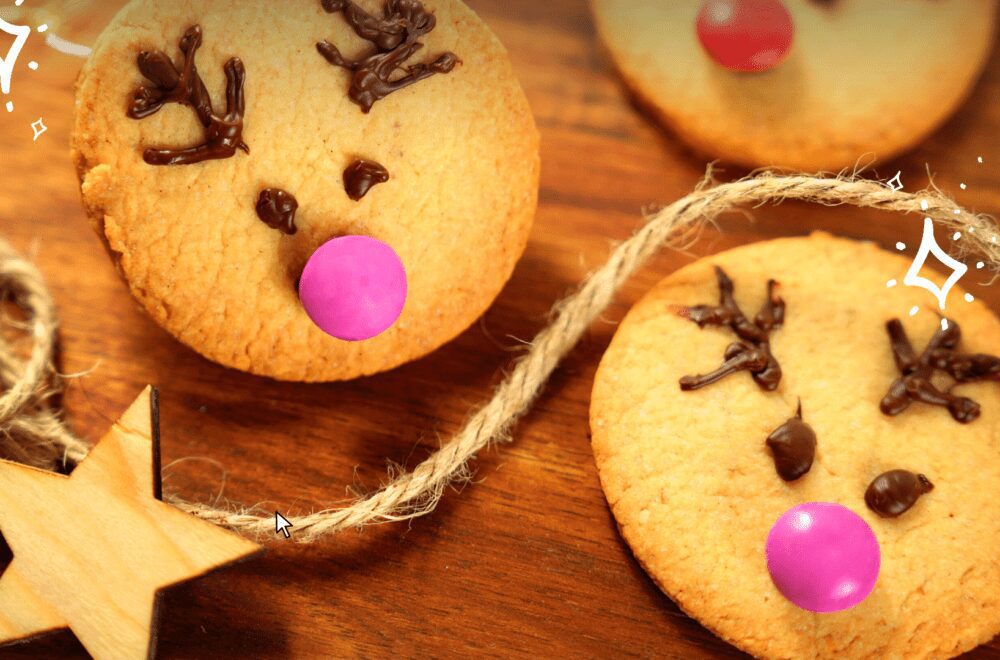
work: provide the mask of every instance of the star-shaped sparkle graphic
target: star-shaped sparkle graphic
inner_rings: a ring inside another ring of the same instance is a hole
[[[904,279],[904,284],[926,289],[937,298],[941,310],[945,310],[947,296],[952,287],[963,277],[968,270],[968,266],[958,261],[943,251],[937,243],[934,234],[934,227],[932,219],[928,217],[924,219],[924,226],[921,244],[911,266]],[[931,253],[952,271],[943,286],[939,286],[930,280],[919,275]]]
[[[45,133],[48,129],[44,123],[42,118],[41,117],[30,125],[34,132],[33,141],[37,141],[40,136]]]
[[[162,589],[262,552],[258,545],[161,502],[157,397],[148,387],[69,477],[6,461],[0,461],[0,530],[15,556],[0,577],[0,645],[69,627],[91,655],[98,658],[151,658],[155,650],[157,602]]]
[[[904,186],[901,180],[901,171],[898,171],[894,177],[889,181],[886,184],[891,190],[896,191],[902,190]]]

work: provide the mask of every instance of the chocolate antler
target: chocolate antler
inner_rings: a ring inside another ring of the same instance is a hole
[[[733,282],[720,267],[715,267],[720,294],[720,302],[718,306],[701,305],[681,308],[678,313],[700,325],[729,326],[741,341],[730,344],[725,351],[725,362],[715,371],[703,375],[685,376],[680,379],[681,390],[695,390],[713,383],[741,370],[747,370],[762,389],[769,391],[776,389],[781,379],[782,374],[780,366],[770,350],[769,335],[771,330],[781,326],[784,320],[785,304],[777,292],[778,284],[773,280],[768,280],[768,297],[752,323],[735,302]]]
[[[946,407],[957,422],[970,423],[980,416],[980,405],[967,397],[955,396],[948,391],[942,392],[930,381],[935,369],[947,372],[958,384],[982,380],[1000,380],[1000,358],[984,354],[966,355],[956,352],[961,338],[960,326],[951,319],[943,319],[942,326],[929,341],[923,353],[918,358],[900,321],[894,319],[886,323],[894,358],[901,375],[891,385],[889,391],[881,401],[880,408],[885,415],[894,416],[903,412],[915,401]]]
[[[206,143],[186,149],[147,149],[144,153],[144,161],[152,165],[178,165],[198,163],[206,160],[231,158],[238,148],[249,154],[249,148],[242,138],[245,105],[244,86],[246,74],[242,60],[234,57],[227,62],[224,68],[227,80],[226,94],[227,102],[226,114],[221,117],[215,114],[211,99],[195,65],[195,55],[202,42],[202,29],[197,24],[186,31],[178,44],[184,59],[180,72],[164,51],[141,52],[138,57],[138,69],[154,86],[141,86],[135,93],[128,115],[134,119],[142,119],[156,113],[167,103],[179,103],[193,108],[205,130]]]
[[[330,63],[353,72],[348,96],[368,114],[375,102],[390,94],[438,73],[449,73],[460,61],[454,53],[445,52],[430,62],[403,66],[424,45],[417,41],[433,30],[436,24],[434,15],[426,11],[419,0],[386,0],[381,19],[367,13],[351,0],[322,0],[322,6],[329,13],[342,12],[356,34],[375,46],[375,52],[356,61],[346,60],[334,44],[324,40],[317,44],[317,50]],[[403,75],[393,80],[391,76],[398,70],[404,71]]]

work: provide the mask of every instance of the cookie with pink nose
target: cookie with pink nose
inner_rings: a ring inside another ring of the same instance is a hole
[[[102,34],[79,76],[73,146],[86,211],[134,296],[153,319],[188,347],[225,366],[288,381],[333,381],[377,373],[428,354],[466,329],[487,309],[507,281],[526,244],[536,207],[539,169],[539,134],[506,52],[489,28],[461,0],[291,0],[203,0],[195,4],[130,0]]]
[[[738,649],[765,658],[950,657],[971,649],[1000,634],[1000,498],[984,494],[1000,492],[1000,322],[986,306],[952,290],[945,323],[933,313],[906,314],[912,308],[936,304],[923,288],[884,286],[909,268],[909,259],[866,243],[816,234],[752,244],[702,259],[668,276],[632,308],[618,329],[597,371],[591,403],[592,446],[601,483],[621,533],[641,565],[677,606]]]

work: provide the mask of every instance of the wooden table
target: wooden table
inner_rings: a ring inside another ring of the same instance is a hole
[[[89,373],[73,382],[65,401],[75,430],[93,441],[148,382],[162,387],[166,486],[192,499],[227,499],[292,514],[337,505],[354,489],[372,489],[385,477],[387,460],[412,467],[459,427],[471,408],[486,399],[506,367],[544,323],[549,306],[604,260],[610,248],[640,226],[642,208],[683,197],[702,176],[706,165],[633,107],[598,43],[584,0],[474,0],[473,5],[507,44],[544,136],[541,202],[531,243],[510,283],[484,319],[439,352],[389,373],[349,383],[324,385],[283,384],[224,369],[182,347],[138,310],[81,211],[76,180],[67,154],[73,104],[72,83],[81,62],[43,48],[35,37],[24,57],[39,61],[39,71],[20,70],[14,80],[15,113],[0,113],[3,188],[0,192],[0,234],[36,259],[54,292],[61,312],[65,371]],[[448,495],[432,516],[347,534],[310,546],[275,540],[266,557],[177,588],[168,593],[161,611],[160,657],[518,655],[715,657],[741,655],[686,616],[648,580],[619,536],[600,489],[588,441],[587,404],[595,370],[622,314],[659,278],[697,257],[747,242],[822,228],[883,243],[918,243],[920,223],[874,212],[788,204],[756,211],[754,225],[734,213],[689,254],[666,253],[634,280],[555,375],[536,408],[516,429],[513,444],[485,451],[475,462],[476,482]],[[928,172],[970,208],[1000,214],[1000,61],[997,57],[961,112],[917,150],[896,161],[876,164],[877,174],[888,177],[900,169],[908,190],[925,186]],[[5,652],[26,655],[83,655],[72,635],[61,634]],[[91,40],[115,4],[99,2],[100,10],[68,27],[68,35]],[[50,129],[35,143],[28,124],[41,115]],[[1000,287],[976,292],[1000,310]],[[1000,658],[999,640],[971,657]],[[728,167],[723,179],[744,174]]]

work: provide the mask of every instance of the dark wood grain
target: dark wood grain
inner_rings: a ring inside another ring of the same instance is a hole
[[[611,246],[639,227],[642,208],[671,201],[687,193],[703,174],[704,164],[632,106],[597,41],[583,0],[474,0],[473,5],[507,44],[542,131],[543,166],[541,202],[530,246],[505,291],[481,322],[435,354],[389,373],[349,383],[325,385],[281,384],[215,366],[175,342],[138,310],[83,216],[67,149],[73,104],[72,85],[80,61],[41,48],[36,37],[26,55],[42,65],[38,72],[19,71],[14,83],[15,113],[0,113],[0,234],[37,260],[61,308],[64,370],[89,373],[73,382],[65,401],[75,430],[93,441],[148,382],[161,387],[165,486],[193,499],[227,498],[293,514],[338,504],[354,489],[375,488],[385,476],[386,460],[413,466],[460,426],[472,406],[484,400],[528,339],[543,326],[549,306],[604,260]],[[645,576],[618,535],[600,488],[589,446],[587,420],[590,388],[597,364],[623,313],[658,279],[696,257],[755,240],[822,228],[888,245],[919,240],[919,223],[873,212],[789,204],[756,210],[753,225],[733,214],[688,254],[665,253],[628,285],[616,303],[557,372],[536,408],[515,430],[515,443],[484,452],[475,463],[476,482],[446,496],[440,508],[424,519],[351,533],[311,546],[275,541],[264,558],[172,590],[164,602],[160,635],[160,657],[520,655],[710,657],[742,655],[680,612]],[[924,186],[931,171],[937,183],[973,209],[1000,214],[1000,62],[995,56],[985,77],[960,113],[916,151],[874,169],[887,177],[900,170],[909,190]],[[64,634],[5,651],[15,655],[82,655],[71,635]],[[113,7],[101,2],[101,10],[74,25],[81,39],[91,38]],[[28,123],[43,115],[50,131],[34,144]],[[995,641],[970,657],[1000,659],[1000,642]],[[1000,309],[1000,291],[983,287],[978,296]],[[726,169],[723,179],[744,174]]]

